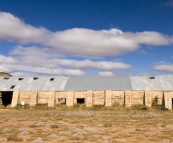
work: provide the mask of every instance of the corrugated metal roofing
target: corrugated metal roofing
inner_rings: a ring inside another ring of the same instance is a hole
[[[35,90],[40,91],[68,91],[72,90],[76,91],[89,90],[173,90],[173,76],[169,75],[170,76],[157,76],[153,77],[145,76],[123,76],[101,77],[0,77],[0,91],[18,91],[16,90],[25,91],[31,91]]]
[[[69,78],[69,79],[64,89],[65,90],[131,90],[132,88],[130,78],[127,76],[114,76],[110,77],[73,77]]]

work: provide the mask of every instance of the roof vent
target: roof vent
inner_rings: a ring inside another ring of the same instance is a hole
[[[32,78],[35,80],[36,80],[39,78],[37,77]]]
[[[5,77],[3,78],[6,80],[10,79],[11,78]]]
[[[51,78],[50,81],[53,81],[54,79],[55,78]]]
[[[14,89],[15,85],[12,85],[10,88],[10,89]]]
[[[23,80],[25,78],[18,78],[18,80]]]
[[[150,79],[155,79],[155,77],[150,77]]]

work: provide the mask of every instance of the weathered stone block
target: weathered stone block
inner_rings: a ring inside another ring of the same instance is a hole
[[[64,99],[66,99],[68,95],[68,92],[56,92],[55,95],[55,103],[57,104],[62,103],[58,101],[63,98]]]
[[[113,91],[109,90],[104,91],[106,92],[105,101],[105,106],[111,106],[112,104],[112,100],[111,102],[112,96],[112,92]]]
[[[86,105],[87,107],[91,107],[92,105],[93,95],[93,91],[87,91],[86,98]]]
[[[105,103],[105,91],[93,91],[93,105],[104,105]]]
[[[36,103],[37,105],[37,93],[39,92],[35,91],[30,91],[31,98],[30,103],[31,108],[33,105],[34,107]]]
[[[158,103],[156,104],[161,105],[162,104],[163,98],[163,92],[161,91],[145,91],[145,104],[146,106],[151,107],[152,105],[153,99],[154,101],[157,96],[158,99]]]
[[[131,105],[138,104],[143,104],[144,102],[144,91],[131,91],[131,99],[132,97],[131,101]]]
[[[78,92],[74,92],[74,104],[77,104],[77,98],[82,98],[86,99],[87,92],[85,90],[84,92],[82,91]]]
[[[19,103],[24,102],[27,104],[30,104],[31,97],[30,96],[30,92],[28,91],[20,91],[19,94]]]
[[[38,104],[44,104],[48,103],[49,97],[50,92],[38,92]]]
[[[17,105],[18,101],[19,91],[14,91],[13,93],[12,100],[11,107],[15,107]]]
[[[53,107],[55,103],[55,92],[49,92],[48,106],[49,107]]]
[[[164,92],[165,108],[169,108],[167,109],[172,110],[172,104],[173,96],[173,92]]]
[[[130,107],[131,105],[131,100],[132,96],[131,98],[132,94],[131,91],[125,91],[125,105],[126,107]]]
[[[66,103],[67,103],[67,106],[73,106],[74,104],[74,92],[72,91],[68,91]]]
[[[124,99],[125,94],[124,91],[112,91],[112,105],[116,104],[123,105],[124,105],[124,103],[125,97]]]

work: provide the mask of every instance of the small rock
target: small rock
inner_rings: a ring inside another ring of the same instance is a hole
[[[132,128],[128,130],[131,132],[135,132],[136,130],[136,128]]]
[[[98,124],[97,127],[103,127],[105,125],[101,124]]]
[[[163,143],[169,143],[171,142],[167,139],[163,139],[162,142]]]
[[[34,133],[34,131],[35,130],[31,129],[26,130],[30,133]]]
[[[101,137],[98,135],[93,135],[94,138],[99,139]]]
[[[67,136],[71,134],[71,133],[72,132],[68,131],[63,132],[65,131],[60,131],[59,134],[60,136],[64,135]]]
[[[12,132],[13,129],[11,128],[4,128],[2,132],[4,133],[8,133]]]
[[[76,139],[80,139],[80,140],[84,139],[84,136],[81,134],[79,134],[77,133],[72,136]]]
[[[105,140],[109,140],[109,136],[102,136],[102,139]]]
[[[19,133],[25,130],[27,130],[23,127],[19,128],[18,131]]]
[[[29,132],[24,130],[24,131],[21,132],[20,135],[25,136],[29,135]]]
[[[30,125],[30,128],[36,128],[38,126],[36,125]]]
[[[89,127],[88,127],[83,130],[94,133],[97,133],[97,130],[93,128]]]
[[[57,139],[59,137],[55,134],[52,134],[47,137],[50,139]]]
[[[59,128],[59,126],[57,125],[51,125],[51,128]]]
[[[0,137],[0,142],[6,142],[7,140],[8,139],[4,137]]]
[[[144,135],[147,137],[151,137],[155,135],[155,133],[150,131],[151,132],[148,132]]]
[[[30,142],[31,143],[43,143],[42,138],[39,137],[39,138]]]

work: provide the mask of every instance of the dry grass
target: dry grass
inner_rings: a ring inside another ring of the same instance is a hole
[[[50,109],[46,106],[37,105],[36,109],[25,109],[21,108],[15,109],[0,109],[0,141],[5,138],[9,142],[24,142],[28,143],[32,142],[50,142],[54,143],[59,142],[71,143],[76,142],[87,142],[91,143],[100,142],[110,142],[114,143],[123,142],[137,142],[144,143],[149,142],[158,143],[158,142],[162,143],[162,140],[168,140],[173,142],[173,113],[170,111],[164,111],[156,109],[142,110],[138,110],[138,106],[132,109],[123,109],[125,108],[117,104],[115,107],[105,108],[102,106],[95,106],[91,108],[87,108],[81,105],[76,105],[72,109],[64,105],[55,107]],[[123,110],[117,110],[117,108],[121,109]]]

